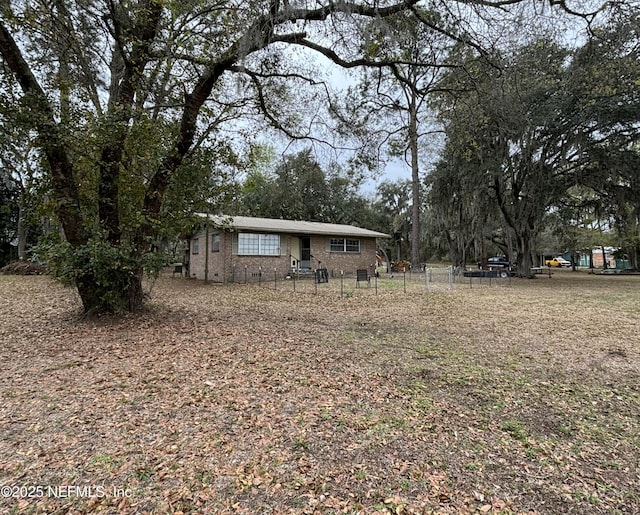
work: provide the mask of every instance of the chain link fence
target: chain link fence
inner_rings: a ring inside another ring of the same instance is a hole
[[[378,274],[369,270],[328,270],[323,268],[303,271],[283,271],[276,269],[253,269],[245,267],[233,271],[231,284],[242,285],[252,285],[286,292],[306,294],[348,297],[359,296],[371,296],[394,293],[403,294],[422,294],[430,292],[443,292],[465,288],[469,289],[478,288],[505,287],[511,285],[511,273],[502,274],[497,271],[466,271],[450,267],[426,267],[421,270]]]

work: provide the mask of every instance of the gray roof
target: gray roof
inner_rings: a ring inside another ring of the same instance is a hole
[[[355,237],[390,238],[388,234],[361,228],[351,225],[277,219],[240,216],[232,216],[197,214],[203,218],[207,218],[217,227],[239,231],[257,231],[271,233],[277,233]]]

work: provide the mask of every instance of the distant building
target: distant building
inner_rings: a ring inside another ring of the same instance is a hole
[[[611,247],[604,247],[604,255],[602,247],[591,249],[591,255],[588,253],[581,253],[578,264],[579,266],[588,267],[592,266],[595,268],[604,268],[605,260],[607,264],[607,268],[616,268],[616,260],[614,256],[615,248]]]

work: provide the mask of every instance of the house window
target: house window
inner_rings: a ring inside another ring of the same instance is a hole
[[[280,256],[280,235],[273,234],[240,233],[238,236],[238,255]]]
[[[212,234],[211,245],[211,252],[220,252],[220,234],[214,234],[213,236]]]
[[[360,240],[356,239],[336,238],[332,238],[330,241],[330,252],[337,252],[360,253]]]
[[[355,252],[359,253],[360,251],[360,240],[354,239],[347,239],[346,238],[345,243],[346,252]]]
[[[199,239],[193,239],[191,242],[191,251],[192,255],[196,255],[199,254]]]

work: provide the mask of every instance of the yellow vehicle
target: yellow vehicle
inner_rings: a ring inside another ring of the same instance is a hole
[[[545,266],[552,267],[569,267],[571,266],[571,262],[559,256],[552,259],[549,259],[545,260]]]

